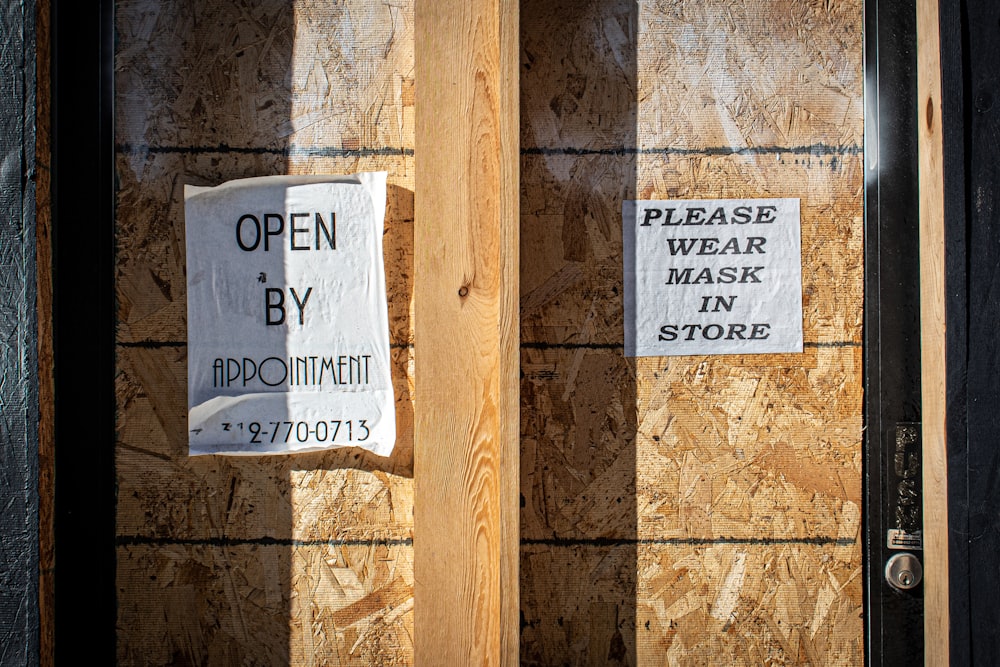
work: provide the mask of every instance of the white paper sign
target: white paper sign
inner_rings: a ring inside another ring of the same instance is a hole
[[[268,454],[356,445],[384,456],[392,451],[395,440],[394,395],[391,384],[386,294],[382,247],[386,192],[385,172],[346,176],[249,178],[210,188],[185,186],[187,270],[189,454]]]
[[[799,199],[750,199],[734,200],[624,201],[623,209],[625,352],[627,356],[735,354],[802,352],[800,216]]]

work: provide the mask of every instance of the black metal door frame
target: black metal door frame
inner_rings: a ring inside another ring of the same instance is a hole
[[[865,33],[865,323],[864,332],[865,398],[864,481],[865,487],[866,665],[923,665],[923,585],[904,590],[890,585],[885,576],[886,563],[896,554],[911,554],[920,562],[921,510],[920,428],[921,410],[920,325],[916,76],[916,12],[913,0],[871,0],[866,3]]]
[[[94,664],[115,664],[115,598],[114,437],[115,433],[114,356],[113,206],[115,194],[113,155],[113,0],[102,0],[98,3],[51,0],[52,86],[52,155],[53,305],[55,392],[55,604],[52,638],[56,664],[75,664],[86,654]]]

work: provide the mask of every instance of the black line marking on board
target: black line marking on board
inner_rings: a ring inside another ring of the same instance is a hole
[[[183,154],[187,155],[226,154],[272,155],[284,157],[326,157],[330,158],[347,157],[398,156],[414,156],[414,149],[403,147],[381,147],[348,149],[320,146],[314,147],[293,145],[282,147],[244,146],[233,146],[223,143],[216,145],[192,146],[152,145],[123,143],[116,146],[116,150],[122,154]]]
[[[703,546],[726,545],[768,546],[783,545],[834,546],[851,546],[856,544],[855,538],[839,538],[824,536],[817,537],[782,538],[732,537],[698,538],[537,538],[525,538],[521,540],[521,546],[538,546],[571,547],[577,546],[594,547],[666,546]]]
[[[146,339],[138,341],[121,341],[116,344],[120,347],[127,348],[141,348],[146,349],[169,348],[175,348],[184,347],[189,344],[185,341],[157,341]],[[409,349],[413,348],[413,343],[390,343],[390,349]]]
[[[156,458],[168,462],[174,461],[171,456],[140,447],[118,441],[116,446],[126,450]]]
[[[138,341],[121,341],[116,344],[120,347],[129,348],[156,349],[157,348],[173,348],[184,347],[187,345],[186,341],[155,341],[147,339]]]
[[[858,341],[821,341],[819,342],[807,342],[803,343],[804,347],[819,348],[859,348],[864,345]]]
[[[579,349],[600,350],[623,350],[623,345],[616,343],[559,343],[536,341],[521,343],[520,348],[540,350],[560,349],[571,350]],[[117,343],[118,347],[149,349],[186,347],[187,341],[164,341],[142,340],[140,341],[122,341]],[[823,341],[819,342],[806,342],[802,344],[806,348],[859,348],[863,346],[862,342],[850,341]],[[390,349],[414,349],[414,343],[390,343]]]
[[[702,546],[725,545],[769,546],[780,545],[835,546],[853,546],[857,541],[853,538],[820,537],[764,538],[753,537],[677,538],[526,538],[520,540],[521,546],[542,546],[565,547],[581,546],[596,547],[664,546]],[[115,545],[120,547],[137,546],[198,546],[221,547],[257,546],[308,547],[324,546],[343,547],[389,546],[413,547],[413,538],[339,539],[303,540],[265,536],[254,538],[176,538],[145,536],[117,536]]]
[[[558,343],[535,341],[533,342],[522,342],[520,346],[523,349],[538,349],[542,350],[549,349],[590,349],[619,350],[623,349],[623,345],[619,343],[574,343],[572,342]]]
[[[521,349],[535,349],[539,350],[558,349],[566,349],[619,350],[623,349],[623,345],[618,343],[575,343],[571,342],[559,343],[534,341],[521,343]],[[803,342],[804,348],[843,348],[862,347],[862,343],[854,341],[826,341],[810,342]],[[795,354],[793,353],[768,353],[772,354]]]
[[[141,546],[198,546],[221,547],[256,546],[302,547],[330,546],[335,547],[367,547],[372,546],[409,547],[413,545],[413,538],[337,539],[325,539],[305,540],[265,536],[254,538],[235,538],[231,537],[209,538],[176,538],[132,535],[116,537],[116,547]]]
[[[633,147],[627,146],[599,148],[564,147],[529,147],[521,149],[520,155],[571,156],[605,155],[610,156],[645,155],[688,156],[771,155],[798,155],[812,157],[859,155],[863,153],[863,147],[854,145],[832,146],[825,143],[801,146],[774,146],[685,148],[675,147]],[[320,146],[292,146],[278,147],[252,146],[231,146],[226,144],[195,146],[132,144],[124,143],[116,146],[117,152],[125,154],[188,154],[192,155],[229,153],[236,154],[269,155],[288,157],[335,157],[414,156],[414,149],[405,147],[380,147],[349,149]]]
[[[859,155],[863,153],[863,147],[855,145],[834,146],[822,144],[784,147],[780,146],[726,147],[723,146],[698,148],[662,147],[618,147],[596,148],[562,147],[530,147],[521,149],[521,155],[562,156],[560,155],[577,156],[602,155],[613,156],[644,155],[687,156],[773,155],[798,155],[812,157]]]

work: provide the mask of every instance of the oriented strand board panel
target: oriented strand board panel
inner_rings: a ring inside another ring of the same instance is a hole
[[[854,665],[862,663],[861,437],[862,433],[862,2],[856,1],[574,2],[522,3],[521,85],[522,195],[521,218],[522,448],[521,657],[524,664],[783,664]],[[801,197],[804,339],[803,354],[629,358],[623,357],[621,200],[741,197]]]
[[[393,665],[411,663],[413,602],[412,355],[411,319],[413,232],[413,5],[407,1],[382,3],[269,0],[263,2],[122,0],[116,4],[116,192],[117,400],[117,502],[118,658],[122,665],[199,664]],[[398,431],[396,452],[387,460],[353,449],[282,457],[186,457],[186,349],[183,184],[211,185],[235,178],[274,174],[348,173],[363,170],[389,171],[385,248]]]

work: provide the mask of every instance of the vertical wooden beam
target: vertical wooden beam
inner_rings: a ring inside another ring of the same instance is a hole
[[[918,149],[919,156],[921,355],[924,522],[924,616],[925,664],[938,666],[949,663],[948,517],[947,506],[945,284],[944,192],[938,0],[921,0],[917,3]]]
[[[53,320],[52,207],[51,196],[51,98],[50,23],[51,9],[49,0],[38,0],[35,14],[36,28],[36,198],[36,219],[38,400],[39,404],[38,439],[39,629],[39,666],[44,667],[55,665],[54,648],[55,593],[54,589],[55,561],[54,503],[55,499],[55,438]]]
[[[515,665],[518,659],[518,405],[518,200],[519,196],[518,135],[518,3],[513,0],[418,0],[416,7],[415,263],[414,276],[415,377],[414,646],[416,665]]]

